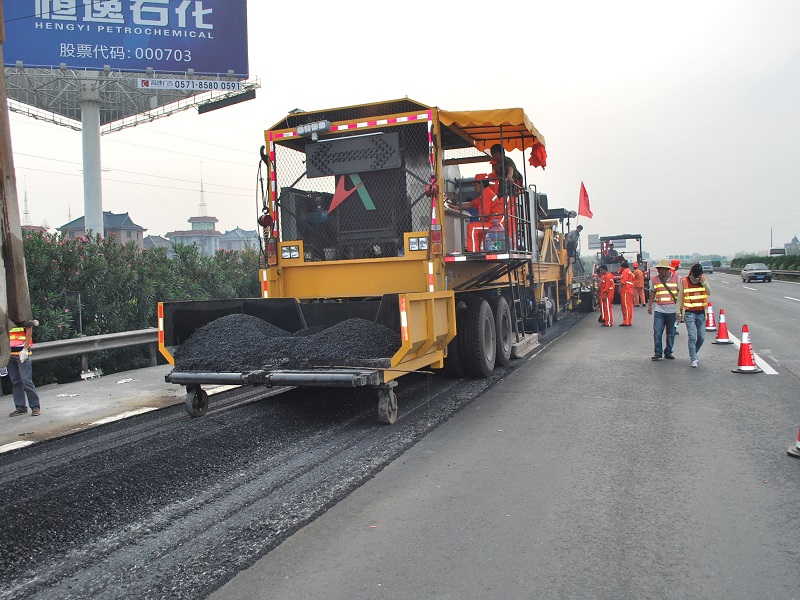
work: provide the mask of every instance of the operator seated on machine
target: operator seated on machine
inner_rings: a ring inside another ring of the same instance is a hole
[[[607,259],[606,262],[610,263],[621,262],[622,258],[614,247],[613,243],[609,243],[606,249],[605,255]]]
[[[483,250],[483,243],[487,232],[496,222],[500,226],[504,226],[505,222],[504,207],[503,201],[497,196],[491,185],[495,177],[484,174],[477,174],[473,183],[478,196],[470,202],[452,203],[453,206],[461,210],[472,208],[476,209],[478,213],[478,220],[468,223],[467,230],[466,251],[471,252],[479,252]]]

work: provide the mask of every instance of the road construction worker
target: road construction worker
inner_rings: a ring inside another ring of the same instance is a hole
[[[674,359],[673,350],[675,333],[677,296],[679,289],[678,275],[671,268],[669,263],[665,258],[656,264],[657,276],[651,279],[651,289],[648,304],[648,314],[654,314],[654,353],[651,360],[659,360],[663,357],[667,359]],[[666,330],[666,344],[662,352],[663,335]],[[656,305],[654,313],[653,307],[654,301]]]
[[[644,272],[639,267],[638,262],[633,264],[634,291],[633,302],[635,306],[645,306],[646,301],[644,287]]]
[[[575,229],[568,232],[565,236],[565,244],[569,258],[575,259],[577,256],[577,251],[581,233],[583,229],[583,225],[578,225]]]
[[[511,197],[516,195],[517,189],[522,187],[523,179],[513,160],[504,154],[501,144],[494,144],[490,150],[493,166],[493,172],[499,178],[499,197]]]
[[[615,285],[613,277],[605,265],[598,266],[598,272],[600,275],[600,284],[599,291],[601,314],[603,321],[603,326],[609,327],[613,325],[613,302]]]
[[[672,259],[670,262],[670,268],[675,274],[679,270],[681,262],[679,259]],[[679,324],[676,318],[675,327],[675,335],[679,335],[679,328],[678,330]]]
[[[29,356],[33,344],[32,339],[32,327],[20,327],[13,323],[9,322],[9,336],[11,351],[11,357],[6,368],[12,384],[12,395],[16,409],[8,416],[13,417],[27,414],[28,406],[30,406],[32,416],[40,416],[40,400],[32,378],[32,368]]]
[[[688,276],[681,279],[677,303],[677,319],[686,323],[688,338],[688,344],[691,367],[698,367],[698,353],[705,340],[706,313],[710,288],[703,273],[703,267],[698,262],[690,268]]]
[[[620,299],[623,321],[619,326],[632,326],[633,306],[634,282],[634,277],[629,267],[629,263],[624,259],[620,266]]]
[[[478,220],[468,223],[467,228],[466,251],[471,252],[480,252],[483,248],[483,244],[487,231],[496,224],[504,227],[504,216],[503,203],[495,193],[490,185],[491,181],[487,174],[477,174],[473,184],[478,195],[474,200],[460,203],[453,204],[460,209],[475,208],[478,213]]]

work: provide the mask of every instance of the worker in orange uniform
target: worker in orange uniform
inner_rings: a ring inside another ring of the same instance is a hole
[[[600,280],[599,295],[600,299],[601,313],[603,320],[603,326],[609,327],[613,325],[613,300],[615,288],[614,278],[604,264],[598,267],[598,272],[600,275]]]
[[[633,266],[634,290],[633,302],[635,306],[645,306],[646,301],[644,287],[644,273],[639,267],[639,263],[634,263]]]
[[[452,204],[459,209],[474,208],[478,213],[478,220],[467,224],[466,251],[471,252],[481,252],[486,233],[494,225],[496,220],[499,226],[504,226],[505,218],[502,202],[495,193],[491,186],[491,178],[485,174],[477,174],[473,184],[478,195],[474,200]]]
[[[620,301],[622,312],[623,321],[619,326],[632,326],[633,306],[634,282],[634,277],[627,261],[624,259],[620,266]]]

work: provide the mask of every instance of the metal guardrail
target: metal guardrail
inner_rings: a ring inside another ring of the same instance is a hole
[[[31,360],[35,362],[78,356],[82,357],[82,371],[88,371],[88,355],[93,352],[111,350],[140,345],[149,345],[150,355],[150,366],[157,366],[158,346],[158,330],[154,328],[140,330],[74,338],[47,342],[35,343],[30,356]]]

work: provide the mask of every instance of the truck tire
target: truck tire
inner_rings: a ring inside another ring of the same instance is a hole
[[[553,323],[557,322],[559,317],[558,312],[558,299],[557,288],[556,284],[549,284],[547,294],[552,303],[552,308],[550,322],[551,327]]]
[[[467,376],[475,378],[486,378],[491,374],[494,368],[497,354],[496,349],[495,320],[491,309],[487,301],[479,296],[468,299],[464,319],[463,336],[461,348],[463,352],[462,359]]]
[[[463,361],[463,352],[461,347],[461,343],[463,338],[462,329],[464,326],[464,316],[466,312],[466,304],[462,301],[458,301],[456,305],[456,326],[457,336],[447,345],[447,356],[444,361],[443,374],[448,377],[459,379],[466,377]]]
[[[496,348],[496,364],[504,367],[510,364],[513,340],[513,329],[511,319],[511,313],[506,299],[502,296],[495,296],[489,299],[489,305],[494,316],[495,326]]]
[[[580,297],[579,312],[584,313],[590,313],[595,310],[594,303],[595,294],[590,291],[580,291]]]

